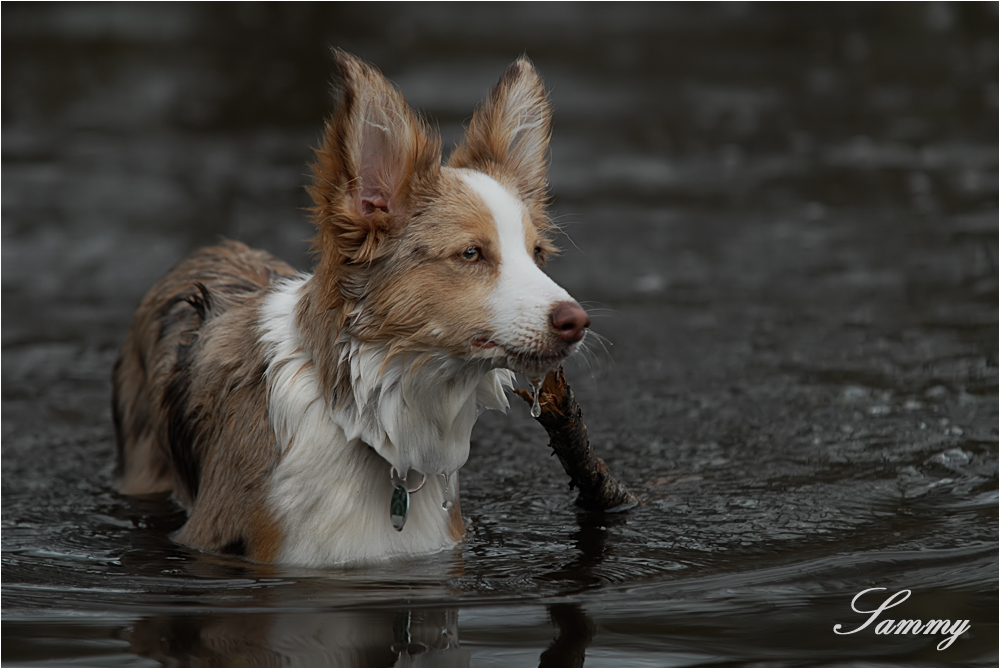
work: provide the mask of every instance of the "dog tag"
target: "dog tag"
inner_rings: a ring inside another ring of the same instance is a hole
[[[394,528],[401,532],[407,520],[409,503],[409,493],[403,480],[402,486],[394,481],[393,484],[394,488],[390,502],[390,519]]]
[[[390,468],[390,475],[391,482],[394,488],[390,501],[390,519],[394,528],[401,532],[407,520],[409,504],[409,495],[418,492],[423,486],[427,479],[427,475],[423,474],[420,483],[413,489],[409,489],[407,483],[409,472],[407,472],[407,476],[401,476],[396,472],[395,468]]]

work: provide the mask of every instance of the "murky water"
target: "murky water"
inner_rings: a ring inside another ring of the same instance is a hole
[[[719,665],[995,665],[997,661],[998,217],[997,5],[790,6],[248,6],[5,6],[3,12],[3,663],[9,665]],[[547,79],[556,108],[551,179],[566,254],[550,266],[554,277],[592,308],[598,340],[568,371],[599,452],[645,504],[615,517],[576,513],[564,476],[525,404],[480,419],[461,486],[470,539],[456,552],[370,569],[303,570],[260,566],[198,554],[168,540],[183,518],[167,499],[124,499],[111,488],[110,368],[140,295],[184,252],[224,235],[244,240],[306,267],[305,166],[327,110],[328,43],[342,46],[378,63],[451,139],[509,60],[526,50]],[[943,652],[935,648],[944,636],[833,634],[835,623],[852,630],[869,617],[850,610],[854,595],[874,586],[863,607],[908,588],[912,597],[880,618],[968,619],[972,628]]]

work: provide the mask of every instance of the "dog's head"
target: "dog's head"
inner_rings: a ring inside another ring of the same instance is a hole
[[[591,322],[583,308],[540,269],[555,251],[551,238],[553,229],[545,210],[548,195],[546,177],[551,111],[541,79],[526,58],[515,60],[472,117],[465,139],[443,167],[440,138],[407,104],[401,94],[372,66],[340,50],[335,52],[338,70],[334,86],[336,105],[313,167],[314,181],[310,191],[315,204],[317,275],[325,287],[324,308],[337,310],[341,326],[360,340],[387,343],[393,353],[441,351],[471,360],[481,360],[538,378],[577,348]]]

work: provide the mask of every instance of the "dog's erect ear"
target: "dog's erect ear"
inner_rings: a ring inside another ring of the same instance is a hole
[[[369,262],[375,258],[384,238],[405,223],[419,194],[436,183],[440,173],[441,155],[440,139],[408,105],[403,97],[376,68],[341,50],[334,49],[337,71],[333,86],[336,109],[326,125],[324,137],[312,166],[313,183],[309,190],[314,202],[315,221],[320,233],[321,253],[325,255],[335,247],[341,262]]]
[[[522,197],[544,199],[547,187],[546,177],[548,148],[551,128],[551,108],[541,79],[528,59],[522,56],[508,67],[488,97],[473,114],[464,143],[456,148],[449,161],[449,166],[470,168],[510,177],[515,181]]]

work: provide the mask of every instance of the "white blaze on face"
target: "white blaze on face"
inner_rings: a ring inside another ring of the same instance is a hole
[[[535,263],[532,251],[528,249],[525,222],[528,213],[522,203],[497,181],[482,172],[462,171],[460,176],[482,199],[494,219],[499,241],[500,275],[490,294],[488,307],[493,315],[494,340],[510,352],[543,355],[552,354],[553,335],[550,331],[552,307],[559,302],[575,302],[571,296],[544,273]]]

